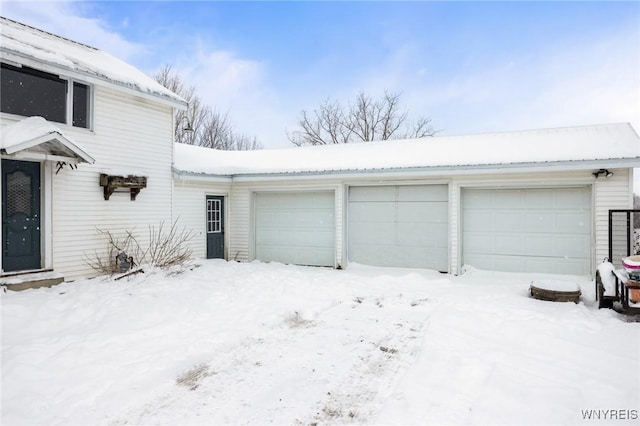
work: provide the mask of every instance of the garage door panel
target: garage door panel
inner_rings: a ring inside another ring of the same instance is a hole
[[[273,238],[276,241],[273,244],[280,246],[288,247],[288,246],[296,244],[296,239],[297,231],[281,229],[274,233]]]
[[[557,252],[559,256],[574,258],[582,258],[590,256],[590,251],[589,246],[590,242],[588,236],[580,235],[565,235],[557,238]]]
[[[396,186],[366,186],[364,187],[354,187],[350,188],[349,197],[350,201],[354,202],[363,201],[367,202],[374,201],[390,201],[395,199],[396,195]]]
[[[314,196],[310,197],[312,206],[315,209],[333,210],[335,195],[333,192],[328,192],[323,194],[318,194]]]
[[[521,190],[524,195],[524,203],[523,208],[528,209],[536,209],[541,206],[545,206],[552,210],[557,208],[556,202],[557,196],[557,192],[551,192],[544,190],[539,190],[533,189],[531,190]]]
[[[489,227],[494,227],[494,218],[495,216],[493,212],[486,210],[469,210],[465,217],[465,229],[470,232],[474,232],[478,231],[481,232]]]
[[[291,233],[292,235],[288,242],[291,245],[298,247],[325,247],[332,246],[334,242],[334,236],[333,232],[318,232],[314,230],[298,230],[295,232]]]
[[[397,203],[397,219],[399,222],[422,223],[448,223],[448,207],[447,203],[439,202],[406,202],[406,203]]]
[[[590,270],[586,271],[582,261],[575,259],[567,259],[562,262],[557,262],[555,265],[555,273],[561,274],[582,275],[586,275],[590,273]]]
[[[264,261],[275,261],[285,263],[321,266],[333,266],[335,261],[335,231],[334,192],[321,192],[263,193],[257,193],[255,199],[255,258]]]
[[[521,212],[505,211],[500,211],[493,213],[489,211],[485,211],[483,214],[486,220],[490,221],[493,220],[496,231],[511,232],[517,231],[522,229],[524,221],[524,217]],[[486,219],[487,217],[492,219]]]
[[[256,204],[257,208],[264,208],[277,210],[279,206],[289,205],[291,198],[289,194],[283,193],[262,193],[257,196],[256,200]]]
[[[436,202],[448,202],[448,187],[445,185],[433,185],[427,186],[419,185],[415,186],[409,185],[404,186],[398,186],[397,197],[397,201],[404,202],[409,202],[413,201],[422,202],[427,202],[431,201]]]
[[[389,217],[395,213],[395,207],[392,203],[386,202],[356,202],[350,204],[350,216],[352,216],[354,220],[358,221],[375,222],[387,222]]]
[[[424,259],[431,259],[435,263],[446,263],[448,260],[447,254],[437,249],[431,250],[427,248],[419,247],[403,247],[387,245],[374,246],[368,245],[354,245],[353,249],[358,251],[362,257],[368,260],[366,264],[372,264],[376,266],[389,267],[398,267],[415,268],[417,264],[424,262]],[[362,263],[356,259],[352,259],[353,262]]]
[[[590,272],[591,231],[590,187],[576,188],[498,190],[471,189],[463,191],[462,220],[463,236],[462,240],[463,262],[481,268],[510,271],[563,273],[568,270],[586,274]]]
[[[491,208],[495,208],[497,206],[507,209],[520,209],[525,208],[525,197],[522,191],[518,190],[502,190],[493,194],[493,200],[491,204]]]
[[[525,218],[524,222],[524,226],[521,231],[525,233],[547,233],[556,231],[556,213],[548,211],[535,211],[533,212],[527,212],[523,214]]]
[[[350,261],[379,266],[414,267],[436,269],[446,271],[448,267],[448,185],[400,185],[398,186],[364,187],[350,187],[349,192],[348,237],[348,253]]]
[[[384,243],[388,243],[395,240],[396,233],[394,228],[390,226],[381,226],[381,224],[376,222],[358,222],[350,224],[350,232],[358,236],[358,242],[367,243],[375,243],[379,244]]]
[[[588,211],[581,211],[583,212],[571,213],[562,213],[557,216],[557,229],[565,233],[575,233],[582,234],[586,233],[588,228],[590,219],[590,215]]]
[[[499,254],[502,253],[525,254],[525,242],[523,237],[519,235],[514,235],[512,234],[502,235],[499,234],[494,236],[494,242],[495,252]]]
[[[399,223],[397,226],[397,244],[402,245],[447,248],[448,227],[444,224],[418,223],[413,223],[407,224]]]
[[[302,229],[306,228],[332,230],[334,227],[334,215],[333,211],[301,211],[294,215],[282,215],[290,220],[287,223],[291,224],[296,227]]]
[[[583,262],[575,259],[567,259],[560,261],[556,258],[548,257],[509,256],[497,255],[473,255],[467,263],[479,269],[503,271],[508,272],[526,272],[535,273],[543,271],[546,273],[561,274],[583,275],[586,274]]]
[[[492,247],[494,244],[494,233],[478,232],[465,232],[463,236],[463,245],[467,253],[470,254],[480,253],[487,247]],[[466,256],[465,259],[466,262]]]
[[[256,217],[256,226],[269,226],[275,228],[281,227],[284,224],[290,219],[289,215],[287,211],[280,212],[276,211],[267,211],[269,212],[264,212]]]
[[[467,209],[472,209],[476,210],[492,208],[493,204],[492,200],[478,192],[466,192],[464,198],[464,204]]]
[[[334,262],[334,250],[325,248],[324,249],[314,248],[313,249],[307,248],[301,248],[287,254],[293,257],[295,261],[294,263],[300,265],[309,265],[332,266]]]
[[[465,261],[465,264],[471,265],[476,268],[486,270],[493,270],[509,272],[523,272],[525,267],[524,258],[515,256],[491,255],[476,253],[468,256]]]
[[[531,256],[542,256],[546,257],[551,256],[558,256],[557,248],[553,236],[546,234],[539,234],[537,235],[529,235],[525,237],[525,250],[524,254]]]
[[[415,268],[417,264],[421,264],[425,259],[429,259],[434,264],[446,265],[448,261],[448,256],[446,252],[437,248],[421,247],[401,247],[396,251],[395,255],[389,259],[394,261],[386,266],[390,266],[410,268]]]
[[[591,205],[591,194],[587,191],[579,192],[569,189],[564,190],[558,190],[557,203],[557,208],[562,209],[574,209],[579,208],[589,210]]]
[[[256,243],[262,245],[272,245],[276,244],[280,241],[279,238],[279,232],[276,230],[270,230],[264,229],[256,235]]]

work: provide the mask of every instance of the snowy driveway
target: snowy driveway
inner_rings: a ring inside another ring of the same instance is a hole
[[[615,313],[594,308],[590,281],[574,277],[583,288],[583,303],[551,303],[528,299],[526,290],[532,276],[471,271],[457,278],[428,271],[395,270],[354,266],[345,271],[257,263],[245,264],[202,260],[202,266],[172,278],[157,274],[135,275],[128,281],[88,280],[45,289],[2,294],[2,424],[8,424],[286,424],[369,423],[462,424],[577,424],[587,415],[604,417],[603,410],[617,410],[630,418],[616,423],[635,423],[640,405],[640,325],[623,321]]]

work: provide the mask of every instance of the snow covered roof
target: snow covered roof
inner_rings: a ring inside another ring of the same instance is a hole
[[[86,162],[92,164],[96,161],[79,145],[71,140],[56,126],[41,117],[30,117],[3,127],[0,134],[0,151],[7,154],[13,154],[25,152],[29,154],[51,159],[56,159],[71,162]]]
[[[512,165],[537,163],[578,162],[593,160],[635,160],[640,167],[640,138],[629,123],[610,124],[512,132],[456,136],[439,136],[408,140],[402,140],[258,150],[254,151],[223,151],[176,143],[174,168],[179,171],[212,175],[233,175],[363,171],[394,169],[461,167]]]
[[[68,77],[83,78],[91,82],[101,81],[125,89],[133,90],[180,107],[186,107],[186,101],[157,82],[145,73],[104,51],[19,23],[4,17],[0,17],[0,59],[21,63],[26,60],[52,67],[66,73]]]

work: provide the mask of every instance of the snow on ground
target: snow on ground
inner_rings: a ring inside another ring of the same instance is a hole
[[[592,282],[588,278],[491,273],[472,269],[457,277],[421,270],[385,269],[351,265],[347,271],[258,263],[246,264],[211,260],[190,271],[168,277],[161,272],[140,274],[118,281],[103,278],[66,283],[53,288],[2,293],[2,424],[97,425],[151,424],[574,424],[610,424],[612,410],[616,410],[616,424],[636,424],[640,407],[640,327],[610,310],[598,310],[593,300]],[[527,290],[532,279],[570,280],[580,285],[584,296],[580,304],[545,302],[529,298]],[[601,417],[600,421],[582,419],[588,415]]]

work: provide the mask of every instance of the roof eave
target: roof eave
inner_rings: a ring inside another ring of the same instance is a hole
[[[314,171],[283,173],[254,173],[227,175],[220,175],[201,173],[199,175],[210,176],[231,177],[234,182],[253,181],[257,179],[264,180],[284,180],[293,178],[300,179],[329,179],[362,177],[375,178],[392,176],[401,178],[414,176],[439,177],[446,175],[496,174],[549,172],[590,170],[597,168],[627,168],[640,167],[640,156],[627,158],[541,162],[497,164],[448,166],[416,167],[358,170]]]
[[[144,91],[134,86],[110,79],[104,76],[100,75],[73,69],[50,61],[46,61],[15,51],[4,48],[0,48],[0,59],[8,61],[12,64],[30,66],[50,73],[62,74],[66,77],[78,79],[93,84],[105,84],[113,88],[127,92],[150,100],[154,100],[159,102],[181,110],[186,110],[188,106],[187,100],[181,100],[157,93]]]
[[[233,179],[233,175],[220,175],[186,171],[181,170],[174,167],[173,172],[174,179],[179,181],[192,182],[219,183],[231,183]]]
[[[77,145],[58,132],[50,132],[39,137],[4,148],[5,153],[9,155],[16,154],[27,151],[32,148],[46,142],[56,142],[75,154],[75,157],[71,157],[55,155],[42,154],[50,158],[55,157],[55,159],[63,158],[67,161],[74,162],[85,162],[91,164],[95,164],[95,159]]]

